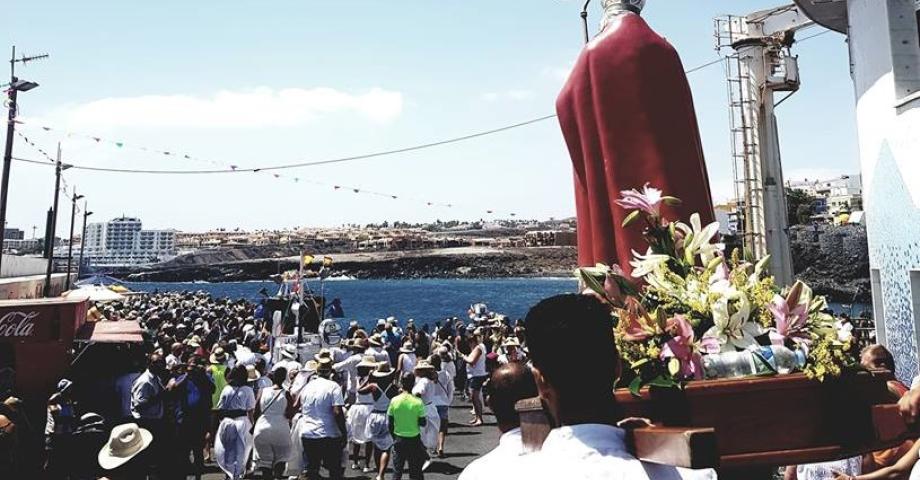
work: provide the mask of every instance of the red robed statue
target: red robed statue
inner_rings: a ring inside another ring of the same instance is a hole
[[[622,223],[628,212],[614,203],[622,190],[641,189],[646,183],[682,200],[680,206],[662,206],[662,215],[687,222],[692,213],[699,212],[704,225],[714,220],[708,180],[691,93],[683,66],[674,48],[664,39],[653,31],[639,15],[645,0],[604,0],[605,16],[601,33],[589,43],[581,54],[557,101],[558,116],[573,161],[578,225],[578,259],[581,266],[618,263],[628,272],[632,249],[645,249],[640,225],[623,228]]]

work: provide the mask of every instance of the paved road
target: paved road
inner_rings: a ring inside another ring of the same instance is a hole
[[[450,410],[451,428],[445,449],[446,459],[435,459],[425,475],[426,480],[437,480],[456,479],[465,466],[497,445],[499,434],[494,422],[494,417],[487,413],[485,419],[486,424],[481,427],[470,427],[465,425],[469,418],[470,404],[455,397],[454,403]],[[345,478],[359,480],[373,480],[374,475],[346,469]],[[202,477],[207,480],[223,480],[224,476],[215,465],[209,465],[208,470],[212,472]],[[390,480],[392,471],[388,470],[386,478]],[[408,478],[408,473],[404,472],[404,478]],[[253,478],[262,478],[257,475]]]

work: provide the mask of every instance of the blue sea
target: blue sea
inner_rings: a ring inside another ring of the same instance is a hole
[[[577,281],[567,278],[511,278],[507,279],[427,279],[405,280],[351,280],[309,281],[310,288],[317,294],[322,293],[328,299],[341,298],[347,320],[358,320],[364,327],[371,326],[377,319],[393,316],[403,321],[413,318],[417,324],[433,323],[454,316],[467,319],[467,310],[471,304],[483,302],[493,311],[507,315],[512,319],[523,318],[530,307],[545,298],[559,294],[577,292]],[[207,283],[131,283],[125,284],[135,291],[205,291],[217,297],[243,298],[253,301],[260,300],[259,290],[264,288],[273,296],[278,288],[274,282],[249,282]],[[829,304],[836,313],[848,313],[854,316],[867,309],[871,310],[870,305],[856,304],[850,309],[840,304]]]
[[[476,303],[486,303],[492,311],[508,315],[511,319],[523,318],[530,307],[545,298],[562,293],[572,293],[577,291],[577,282],[573,279],[564,278],[512,279],[427,279],[405,280],[351,280],[309,281],[310,288],[317,294],[322,293],[329,300],[341,298],[347,320],[357,320],[364,326],[372,325],[377,319],[393,316],[403,321],[412,318],[418,324],[432,323],[454,316],[465,319],[470,305]],[[273,282],[257,282],[206,283],[125,283],[134,291],[205,291],[217,297],[243,298],[254,301],[260,299],[259,290],[264,288],[273,296],[279,287]]]

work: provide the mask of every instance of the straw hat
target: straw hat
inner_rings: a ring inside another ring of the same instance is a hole
[[[98,461],[100,466],[106,470],[111,470],[119,467],[127,462],[149,446],[153,440],[153,436],[150,431],[140,428],[136,423],[129,423],[115,426],[110,435],[108,442],[103,446],[98,455]]]
[[[201,340],[199,336],[198,335],[194,335],[189,339],[187,340],[187,344],[189,347],[196,348],[200,347]]]
[[[218,347],[214,349],[214,350],[209,359],[211,364],[221,364],[225,362],[227,358],[226,353],[222,347]]]
[[[415,352],[415,348],[412,343],[411,341],[406,341],[400,349],[399,351],[403,353],[413,353]]]
[[[371,355],[363,355],[360,363],[355,367],[360,368],[376,368],[378,362],[376,360],[375,356]]]
[[[374,334],[369,337],[368,341],[371,346],[380,347],[384,346],[381,338],[379,334]]]
[[[519,341],[516,337],[509,337],[502,343],[502,347],[506,348],[509,347],[514,347],[519,348],[521,345]]]
[[[314,359],[318,362],[320,362],[324,359],[329,359],[331,362],[332,358],[332,353],[329,349],[323,348],[318,353],[314,355]]]
[[[419,371],[435,371],[434,367],[427,359],[423,359],[418,361],[418,362],[414,368],[414,371],[418,372]]]
[[[259,373],[253,365],[248,365],[246,366],[247,376],[247,380],[250,382],[256,381],[260,378],[260,374]]]
[[[314,360],[308,360],[304,365],[304,366],[303,370],[309,372],[316,372],[318,368],[318,362]]]
[[[316,360],[317,366],[316,372],[327,372],[331,371],[333,367],[333,363],[332,358],[328,357],[320,357]]]
[[[295,345],[290,344],[286,344],[282,346],[280,351],[280,355],[285,358],[290,359],[295,359],[297,355],[297,349]]]
[[[372,372],[372,376],[378,378],[384,378],[388,377],[394,373],[394,372],[388,362],[381,362],[377,363],[376,370]]]

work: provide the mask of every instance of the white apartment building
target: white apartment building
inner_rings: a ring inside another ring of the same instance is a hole
[[[87,225],[85,256],[90,264],[94,266],[112,266],[143,265],[155,263],[173,258],[177,254],[176,243],[176,230],[143,230],[141,220],[137,218],[125,217],[120,217],[104,223],[95,223]]]
[[[844,175],[828,180],[813,180],[787,181],[787,187],[796,190],[800,190],[819,200],[815,208],[817,213],[821,214],[826,213],[834,215],[844,212],[850,212],[862,210],[862,175]]]

